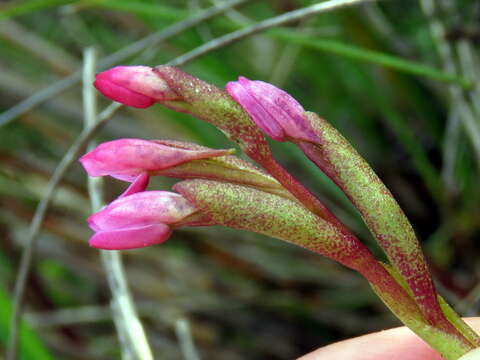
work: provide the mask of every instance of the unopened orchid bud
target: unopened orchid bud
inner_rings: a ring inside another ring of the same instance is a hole
[[[252,81],[244,77],[239,77],[239,81],[229,82],[226,86],[226,90],[243,108],[257,125],[261,129],[269,136],[278,141],[285,141],[292,139],[311,141],[316,141],[317,137],[309,125],[308,120],[304,115],[305,110],[295,99],[286,92],[268,83],[261,81]]]
[[[178,100],[179,96],[169,88],[165,81],[155,73],[151,67],[143,66],[118,66],[96,75],[96,79],[94,85],[102,94],[111,99],[125,105],[140,108],[145,108],[150,106],[157,102],[168,100]]]
[[[145,191],[119,198],[98,212],[90,216],[88,220],[89,226],[96,232],[91,238],[89,242],[92,247],[113,250],[139,248],[161,243],[168,239],[174,226],[198,211],[192,204],[179,194],[163,191]]]
[[[198,149],[181,148],[164,143],[160,140],[123,139],[106,142],[101,144],[91,151],[80,158],[80,161],[90,176],[104,176],[108,175],[118,179],[131,182],[138,176],[143,173],[153,175],[158,171],[174,167],[187,162],[195,160],[208,158],[231,154],[234,150],[219,150],[206,148]]]

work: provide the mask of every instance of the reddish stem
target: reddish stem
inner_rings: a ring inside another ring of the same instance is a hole
[[[281,165],[275,160],[271,154],[264,156],[260,156],[256,153],[247,152],[248,155],[258,163],[271,175],[278,181],[308,209],[323,219],[339,227],[345,227],[330,211],[322,202],[296,179]]]
[[[348,267],[357,271],[361,274],[382,293],[389,294],[392,300],[390,303],[383,297],[382,298],[391,309],[398,315],[398,304],[403,304],[409,308],[409,311],[419,311],[418,306],[398,283],[373,256],[365,245],[359,241],[341,221],[313,194],[296,179],[274,159],[271,153],[249,151],[245,148],[247,154],[264,168],[307,208],[318,216],[331,223],[336,226],[349,243],[353,243],[357,252],[354,254],[344,254],[331,257]],[[438,302],[434,301],[430,310],[425,313],[429,323],[464,342],[469,344],[465,338],[443,315],[443,313],[439,308]]]
[[[278,181],[296,198],[308,209],[321,218],[336,226],[343,235],[347,237],[355,237],[345,225],[312,193],[301,183],[295,178],[281,165],[274,159],[271,153],[262,156],[260,152],[252,153],[245,149],[248,156],[249,156],[258,163]],[[361,243],[357,238],[357,242]]]
[[[418,305],[414,300],[396,280],[372,254],[367,247],[352,235],[350,239],[346,239],[346,242],[355,243],[354,247],[347,248],[347,251],[343,252],[335,259],[341,263],[357,271],[371,284],[384,302],[398,318],[413,330],[419,326],[410,322],[422,320],[456,339],[461,343],[472,348],[476,345],[469,342],[461,332],[451,323],[444,317],[440,317],[433,325],[424,315]]]

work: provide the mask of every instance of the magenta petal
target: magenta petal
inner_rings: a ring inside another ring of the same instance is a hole
[[[138,176],[135,179],[125,191],[125,192],[121,194],[118,198],[120,198],[136,193],[144,191],[147,187],[149,183],[150,177],[147,173],[143,173]]]
[[[157,224],[140,227],[116,230],[104,231],[98,232],[91,237],[89,241],[90,246],[100,249],[111,250],[120,250],[140,248],[162,243],[168,239],[172,231],[170,227],[164,224]]]
[[[87,220],[90,227],[96,231],[110,231],[110,230],[134,228],[160,223],[173,224],[178,222],[189,216],[195,212],[197,209],[184,198],[178,194],[164,191],[142,191],[117,199],[101,210],[91,215]]]
[[[137,143],[144,144],[149,144],[149,141],[137,139],[120,139],[102,143],[79,159],[82,165],[90,176],[101,176],[110,175],[124,181],[133,182],[142,171],[138,164],[142,161],[137,157],[132,157],[132,153],[131,149],[135,149]]]
[[[96,223],[95,218],[96,217],[92,216],[96,214],[92,214],[87,220],[88,226],[93,230],[97,232],[97,231],[101,231],[101,227]]]
[[[102,79],[98,74],[94,86],[104,95],[109,98],[113,100],[121,103],[125,105],[137,108],[146,108],[153,105],[156,101],[152,98],[130,90],[125,87],[118,85],[107,79]]]
[[[226,87],[227,92],[242,106],[259,128],[272,138],[279,141],[284,141],[293,139],[314,142],[318,142],[318,138],[308,121],[305,115],[305,111],[301,105],[290,95],[286,92],[268,83],[261,81],[252,81],[244,77],[239,77],[239,81],[228,83]]]
[[[239,82],[228,82],[225,89],[234,99],[236,101],[244,108],[259,128],[272,138],[279,141],[285,141],[285,135],[282,128],[275,119],[264,107],[260,102],[258,102],[254,94],[250,91],[249,87],[241,81],[246,78],[241,77]]]
[[[80,157],[79,161],[82,165],[90,177],[91,175],[92,177],[105,175],[103,173],[99,172],[97,164],[100,162],[96,161],[95,156],[92,151]]]
[[[178,95],[170,89],[162,77],[155,73],[151,67],[145,66],[117,66],[108,70],[102,72],[96,75],[95,87],[106,96],[114,100],[133,107],[144,108],[150,106],[155,102],[180,99]]]
[[[232,150],[218,150],[206,148],[197,149],[195,148],[190,149],[187,142],[185,146],[171,144],[167,141],[163,143],[161,140],[151,140],[133,139],[126,138],[106,142],[99,145],[94,149],[80,158],[81,163],[90,176],[102,176],[109,175],[113,177],[124,181],[133,182],[141,173],[146,172],[153,176],[156,171],[170,168],[191,161],[208,158],[227,155],[231,154]]]

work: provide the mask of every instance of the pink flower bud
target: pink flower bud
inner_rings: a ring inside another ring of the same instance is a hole
[[[128,249],[144,247],[161,243],[167,240],[171,233],[173,226],[198,210],[179,194],[163,191],[145,191],[122,197],[114,201],[103,209],[89,217],[88,222],[90,227],[96,232],[91,238],[89,242],[92,247],[104,249]]]
[[[201,149],[182,147],[176,146],[169,142],[163,142],[159,140],[125,139],[120,139],[101,144],[91,151],[80,158],[80,161],[90,176],[102,176],[109,175],[118,179],[131,182],[138,176],[143,173],[154,175],[156,171],[167,169],[194,160],[203,159],[231,154],[232,150],[218,150],[205,148]]]
[[[226,86],[226,90],[243,108],[250,116],[253,121],[269,136],[274,139],[280,141],[286,141],[290,139],[310,141],[318,141],[317,137],[309,125],[308,120],[304,115],[305,110],[294,98],[284,91],[268,83],[261,81],[252,81],[244,77],[239,77],[239,80],[235,82],[229,82]]]
[[[143,66],[118,66],[96,75],[96,79],[94,85],[102,94],[111,99],[125,105],[140,108],[145,108],[150,106],[157,102],[169,100],[178,100],[179,96],[173,91],[169,87],[163,79],[155,73],[151,67]]]

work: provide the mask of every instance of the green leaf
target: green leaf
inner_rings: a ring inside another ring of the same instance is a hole
[[[311,36],[281,29],[277,29],[271,32],[277,37],[306,47],[339,55],[348,58],[379,65],[398,70],[399,71],[433,79],[444,82],[457,84],[469,90],[474,84],[470,81],[453,74],[447,73],[430,66],[404,59],[397,56],[361,48],[334,40],[313,38]]]
[[[18,1],[14,1],[8,4],[0,5],[0,21],[16,16],[24,15],[33,12],[41,10],[48,8],[53,7],[70,4],[76,0],[31,0],[22,2]]]
[[[88,0],[81,3],[92,6],[107,8],[115,10],[119,10],[142,16],[162,18],[163,19],[175,21],[180,21],[184,19],[189,15],[189,11],[182,10],[172,7],[162,5],[157,3],[153,4],[135,1],[115,0]]]
[[[53,358],[34,331],[29,328],[25,322],[22,322],[19,334],[19,342],[21,359],[28,360],[32,359],[39,360],[53,360]],[[5,344],[8,340],[9,328],[9,324],[12,308],[11,300],[7,293],[0,286],[0,341]]]

